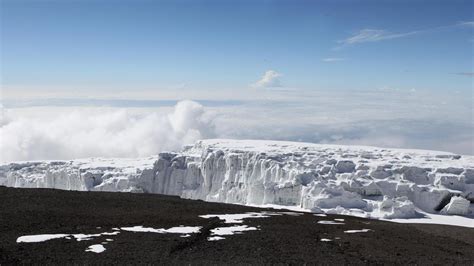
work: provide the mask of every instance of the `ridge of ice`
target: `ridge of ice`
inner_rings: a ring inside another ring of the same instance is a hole
[[[158,156],[141,159],[111,159],[95,158],[65,161],[18,162],[0,165],[0,184],[12,187],[56,188],[69,190],[139,192],[175,195],[186,198],[218,202],[243,204],[255,206],[281,206],[285,208],[296,208],[329,213],[388,219],[420,218],[420,213],[451,215],[462,215],[468,219],[474,217],[474,156],[460,155],[444,152],[422,150],[392,149],[362,146],[331,145],[276,141],[211,139],[199,141],[194,145],[185,147],[183,151],[162,153]]]

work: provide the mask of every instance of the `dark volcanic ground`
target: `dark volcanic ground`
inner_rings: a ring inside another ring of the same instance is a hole
[[[285,215],[254,219],[247,219],[243,222],[249,226],[259,226],[260,230],[229,236],[219,241],[207,241],[210,229],[229,225],[216,218],[210,219],[199,218],[198,215],[240,213],[252,211],[260,212],[264,210],[242,206],[181,199],[177,197],[145,194],[64,191],[47,189],[19,189],[0,187],[0,264],[66,264],[76,263],[85,264],[132,264],[143,263],[190,264],[285,263],[300,264],[304,263],[331,264],[408,264],[474,264],[474,229],[450,226],[401,224],[336,215],[319,217],[309,214],[297,216]],[[185,239],[176,234],[138,233],[121,231],[119,235],[98,237],[91,240],[78,242],[74,239],[57,239],[39,243],[16,243],[17,238],[24,235],[65,233],[66,234],[111,232],[112,228],[137,225],[156,228],[168,228],[182,225],[203,227],[199,233]],[[115,240],[104,245],[106,250],[101,253],[84,252],[88,246],[104,242],[108,237]],[[336,218],[345,218],[344,225],[326,225],[316,223],[321,220],[332,220]],[[365,228],[373,230],[366,233],[347,234],[342,231]],[[322,238],[334,239],[332,242],[321,242]]]

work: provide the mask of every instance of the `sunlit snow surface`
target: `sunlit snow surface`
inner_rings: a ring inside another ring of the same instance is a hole
[[[247,212],[249,213],[235,214],[218,214],[200,215],[199,217],[207,219],[210,218],[216,217],[225,221],[225,223],[243,223],[243,219],[254,218],[265,218],[269,217],[273,215],[278,215],[287,214],[288,212],[281,213],[269,212],[263,212],[259,213],[255,212]]]
[[[107,235],[112,236],[112,235],[116,235],[120,232],[117,231],[113,232],[107,232],[95,234],[50,234],[34,235],[30,235],[22,236],[17,239],[17,243],[24,242],[29,243],[38,242],[42,242],[54,239],[64,238],[69,239],[74,238],[78,241],[83,241],[90,240],[94,238]]]
[[[320,221],[316,222],[319,224],[332,225],[344,225],[344,223],[332,221],[326,221],[322,220],[324,221]]]
[[[137,226],[130,227],[113,228],[114,232],[106,232],[94,234],[49,234],[31,235],[21,236],[17,238],[16,243],[35,243],[47,241],[55,239],[62,239],[60,238],[69,239],[73,238],[79,241],[89,241],[102,236],[116,236],[122,231],[136,232],[153,233],[168,234],[166,233],[178,234],[182,234],[182,237],[187,237],[194,233],[198,233],[202,227],[198,226],[184,226],[172,227],[167,229],[161,228],[157,229],[149,227]],[[105,242],[100,243],[102,244],[95,244],[88,247],[85,251],[88,252],[100,253],[105,251],[104,245],[114,241],[112,238],[107,238]]]
[[[77,241],[81,241],[90,240],[93,238],[103,236],[113,236],[119,234],[119,231],[115,231],[113,232],[107,232],[96,234],[76,234],[72,235]]]
[[[267,206],[319,213],[351,215],[368,218],[387,219],[398,222],[436,223],[474,227],[474,156],[459,155],[443,152],[420,150],[392,149],[361,146],[326,145],[290,142],[246,140],[202,140],[178,153],[163,153],[158,156],[139,159],[109,159],[95,158],[67,161],[18,162],[0,166],[0,185],[35,188],[44,187],[70,190],[140,192],[176,195],[185,198],[258,206]]]
[[[106,250],[102,244],[95,244],[90,246],[84,251],[88,252],[101,253]]]
[[[188,226],[174,227],[167,229],[162,229],[164,228],[157,229],[148,227],[138,226],[135,226],[131,227],[121,227],[120,229],[124,231],[137,232],[161,233],[170,233],[183,234],[198,233],[202,227],[198,226]]]
[[[211,230],[212,235],[215,236],[219,236],[232,235],[238,233],[245,232],[243,231],[248,231],[259,230],[255,227],[250,227],[246,225],[235,225],[237,226],[219,227]]]
[[[157,229],[149,227],[138,226],[134,226],[132,227],[121,227],[120,229],[124,231],[135,232],[156,233],[165,233],[164,230],[165,229]]]
[[[16,241],[18,243],[23,243],[21,242],[27,243],[31,243],[42,242],[54,239],[64,238],[68,236],[70,236],[66,234],[45,234],[41,235],[31,235],[23,236],[19,237]]]
[[[51,234],[29,235],[17,237],[16,243],[34,243],[63,238],[68,239],[74,238],[78,241],[88,241],[103,236],[113,236],[118,235],[121,231],[125,231],[138,233],[179,234],[184,238],[189,237],[193,234],[199,233],[202,227],[200,226],[182,226],[172,227],[167,229],[163,228],[144,227],[140,225],[141,226],[119,227],[114,227],[112,232],[107,232],[92,234]],[[244,219],[255,218],[267,218],[272,216],[285,215],[298,216],[302,213],[286,212],[248,212],[250,213],[234,214],[218,214],[202,215],[198,217],[206,219],[216,217],[224,221],[225,224],[239,224],[244,223]],[[258,230],[258,228],[245,225],[229,225],[215,228],[210,230],[211,235],[208,239],[208,241],[215,241],[225,239],[223,236],[227,236],[237,234],[243,233],[241,232]],[[105,251],[103,245],[114,240],[108,237],[102,244],[90,245],[86,251],[98,253]],[[99,229],[102,227],[98,227],[95,229]]]
[[[423,218],[389,219],[380,219],[386,221],[400,223],[407,223],[428,224],[449,225],[465,227],[474,228],[474,218],[454,215],[443,215],[427,213],[420,210],[416,210]],[[303,212],[309,212],[308,210],[296,207],[291,207],[287,209],[289,210]],[[321,214],[317,213],[312,216],[323,217],[327,217],[327,214]],[[285,206],[276,206],[277,211],[278,210],[286,209]],[[355,216],[364,218],[364,215],[358,215],[353,212],[351,216]],[[271,208],[275,206],[269,205],[265,205],[264,208]],[[340,219],[333,219],[336,221],[342,220]],[[327,221],[330,222],[334,224],[332,221]]]
[[[208,237],[207,240],[210,241],[216,241],[226,239],[223,237],[218,236],[214,236],[212,237]]]
[[[200,215],[199,217],[206,219],[213,218],[215,217],[225,221],[223,223],[230,224],[241,224],[245,222],[245,219],[266,218],[273,216],[287,215],[294,216],[299,216],[303,213],[287,212],[272,212],[264,211],[262,212],[252,212],[237,214],[216,214]],[[260,230],[256,227],[253,227],[245,225],[230,225],[223,227],[218,227],[210,230],[211,236],[207,238],[209,242],[210,241],[216,241],[226,239],[222,236],[225,236],[237,234],[241,234],[242,232]]]
[[[369,229],[361,229],[359,230],[345,230],[344,233],[350,233],[348,234],[357,233],[365,233],[373,230]]]
[[[390,221],[400,223],[410,223],[431,224],[452,225],[457,226],[474,228],[474,218],[470,218],[466,217],[453,215],[453,216],[423,213],[426,217],[422,218],[402,219],[392,219],[387,221]]]

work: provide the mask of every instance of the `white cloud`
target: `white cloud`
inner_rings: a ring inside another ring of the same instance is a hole
[[[190,144],[201,138],[213,137],[213,128],[212,119],[200,104],[190,101],[183,101],[176,104],[173,111],[166,114],[158,112],[137,113],[127,109],[82,108],[64,112],[61,108],[61,115],[54,107],[42,117],[34,113],[29,115],[17,115],[7,112],[3,115],[8,117],[0,128],[0,140],[1,152],[0,161],[28,160],[43,159],[68,159],[88,157],[133,157],[154,155],[163,150],[176,150],[181,148],[183,144]]]
[[[349,37],[343,40],[337,42],[343,45],[351,45],[361,43],[372,42],[376,42],[386,40],[402,38],[423,33],[434,32],[442,30],[451,29],[461,26],[462,27],[474,27],[474,21],[464,21],[458,23],[449,25],[413,31],[404,32],[398,33],[394,33],[386,30],[378,29],[370,29],[368,28],[360,30]]]
[[[376,29],[362,29],[354,34],[350,37],[343,40],[339,41],[339,43],[347,45],[360,43],[371,42],[375,42],[385,40],[400,38],[409,36],[417,34],[423,31],[414,31],[402,33],[392,33],[388,31],[384,30]]]
[[[459,75],[471,77],[474,77],[474,72],[459,72],[454,74]]]
[[[215,120],[216,134],[219,138],[270,139],[300,141],[319,143],[332,143],[370,145],[390,147],[428,149],[449,151],[465,154],[473,154],[472,145],[464,146],[457,144],[462,143],[474,142],[474,137],[471,133],[474,127],[470,122],[472,118],[472,102],[460,95],[438,95],[432,91],[399,89],[386,91],[353,91],[329,92],[317,91],[313,93],[299,94],[302,92],[285,92],[285,95],[300,94],[300,99],[294,99],[286,101],[263,101],[234,107],[231,111],[226,108],[220,108]],[[439,104],[442,99],[448,104],[444,105]]]
[[[427,91],[421,89],[411,92],[407,89],[365,91],[272,91],[272,100],[254,100],[237,103],[205,106],[189,101],[180,102],[174,107],[72,107],[36,107],[8,108],[0,111],[0,134],[1,160],[68,159],[93,156],[108,157],[132,157],[153,155],[166,150],[179,150],[183,144],[193,143],[196,139],[213,137],[224,138],[290,140],[320,143],[358,144],[391,147],[444,150],[465,154],[474,154],[473,144],[472,103],[469,91],[461,94]]]
[[[343,61],[346,59],[344,58],[325,58],[321,60],[324,62],[330,62],[328,63],[332,62],[336,62]]]
[[[461,26],[474,27],[474,21],[464,21],[459,23],[456,25]]]
[[[262,77],[262,78],[252,85],[253,87],[260,88],[280,87],[281,87],[281,83],[279,77],[281,77],[281,74],[273,70],[267,70]]]

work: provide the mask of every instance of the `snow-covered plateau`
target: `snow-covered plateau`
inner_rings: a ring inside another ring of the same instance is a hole
[[[209,201],[263,206],[276,205],[292,208],[297,207],[318,213],[322,212],[375,218],[392,219],[420,218],[425,215],[456,215],[474,225],[474,160],[474,156],[459,155],[443,152],[420,150],[393,149],[359,146],[326,145],[292,142],[249,140],[230,140],[213,139],[199,141],[177,153],[170,152],[162,153],[158,156],[138,159],[109,159],[95,158],[66,161],[48,161],[7,163],[0,166],[0,185],[27,188],[52,188],[69,190],[137,192],[176,195],[183,198],[198,199]]]

